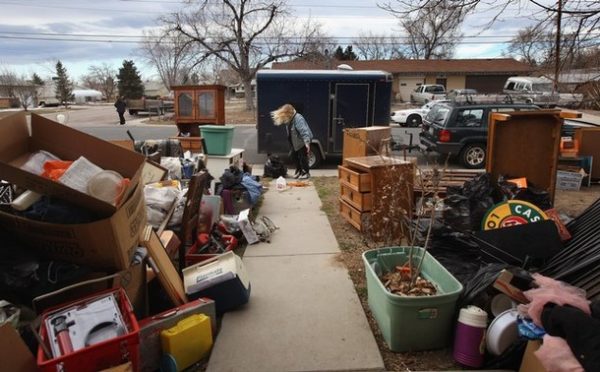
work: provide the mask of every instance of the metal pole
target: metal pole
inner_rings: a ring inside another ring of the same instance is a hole
[[[554,82],[553,87],[554,93],[558,92],[558,87],[560,67],[561,35],[561,29],[562,7],[562,0],[558,0],[558,8],[557,17],[556,34],[555,57],[555,71]]]

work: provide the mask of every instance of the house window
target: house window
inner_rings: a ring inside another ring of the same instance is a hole
[[[445,86],[443,87],[446,88],[447,86],[447,79],[445,78],[436,78],[436,84],[441,85]]]

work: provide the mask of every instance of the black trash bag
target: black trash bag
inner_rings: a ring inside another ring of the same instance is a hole
[[[493,295],[497,294],[497,291],[492,287],[494,282],[498,277],[501,271],[509,266],[505,264],[491,263],[481,267],[464,287],[464,289],[458,301],[458,308],[460,309],[469,305],[475,305],[485,310],[490,306],[485,305],[490,302]]]
[[[241,180],[242,182],[243,175],[242,171],[238,168],[234,166],[230,166],[229,168],[225,170],[223,174],[220,178],[221,184],[223,189],[231,189],[238,185],[241,185]]]
[[[468,198],[462,195],[457,194],[448,196],[444,199],[445,208],[443,212],[443,217],[445,224],[458,231],[466,231],[471,229],[470,202]]]
[[[513,200],[513,199],[526,201],[531,203],[543,210],[551,209],[553,206],[548,192],[537,187],[529,181],[527,188],[519,188],[516,184],[506,180],[504,176],[500,176],[498,182],[499,189],[502,196],[505,200]]]
[[[483,369],[500,370],[498,369],[507,370],[512,370],[516,371],[519,370],[525,351],[528,339],[520,338],[513,342],[500,356],[494,356],[490,355],[486,358],[486,362],[484,364]]]
[[[495,190],[491,182],[491,176],[488,174],[483,174],[464,183],[463,187],[451,187],[447,189],[447,196],[444,201],[446,208],[443,215],[446,224],[459,231],[477,231],[481,229],[481,222],[489,209],[495,204],[492,196]]]
[[[264,172],[263,177],[277,178],[281,176],[286,178],[287,172],[287,168],[285,164],[281,161],[278,155],[273,155],[269,154],[266,162],[264,166]]]

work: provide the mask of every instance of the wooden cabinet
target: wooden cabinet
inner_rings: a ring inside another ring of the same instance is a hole
[[[591,173],[592,179],[596,179],[600,178],[600,128],[577,128],[575,132],[574,138],[579,142],[579,156],[591,156],[597,160],[593,163]]]
[[[344,129],[343,146],[343,158],[356,157],[362,157],[371,155],[386,154],[385,147],[388,144],[391,137],[391,128],[388,126],[373,126],[369,127]]]
[[[171,86],[174,93],[175,102],[174,106],[175,112],[175,120],[180,132],[184,132],[191,133],[192,136],[199,136],[198,124],[225,125],[225,110],[224,106],[225,86],[217,85],[187,85],[185,86]]]
[[[375,241],[398,241],[404,234],[403,220],[412,215],[413,203],[414,163],[391,157],[379,156],[367,156],[365,157],[353,157],[344,159],[343,165],[338,167],[340,187],[340,213],[349,223],[362,232],[367,234]]]
[[[557,110],[539,110],[537,111],[518,111],[507,113],[494,113],[490,116],[487,144],[486,171],[491,174],[493,180],[497,180],[500,175],[510,178],[526,177],[530,183],[540,189],[548,192],[552,203],[554,200],[557,165],[562,124],[565,117],[572,117],[578,113],[561,112]]]

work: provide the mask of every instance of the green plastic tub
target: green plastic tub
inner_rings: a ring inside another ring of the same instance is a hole
[[[221,155],[221,156],[230,154],[232,147],[232,143],[234,126],[222,125],[224,126],[210,125],[205,125],[200,127],[201,137],[204,138],[206,146],[205,152],[209,155]]]
[[[409,247],[390,247],[366,251],[363,255],[368,294],[368,304],[391,351],[397,352],[436,349],[448,346],[451,336],[456,309],[456,302],[463,289],[461,283],[456,279],[432,256],[421,248],[416,248],[413,256],[416,262],[425,251],[421,275],[435,284],[438,290],[437,295],[424,297],[412,297],[395,295],[386,290],[383,284],[378,277],[377,272],[389,272],[397,265],[404,265],[408,261]]]

